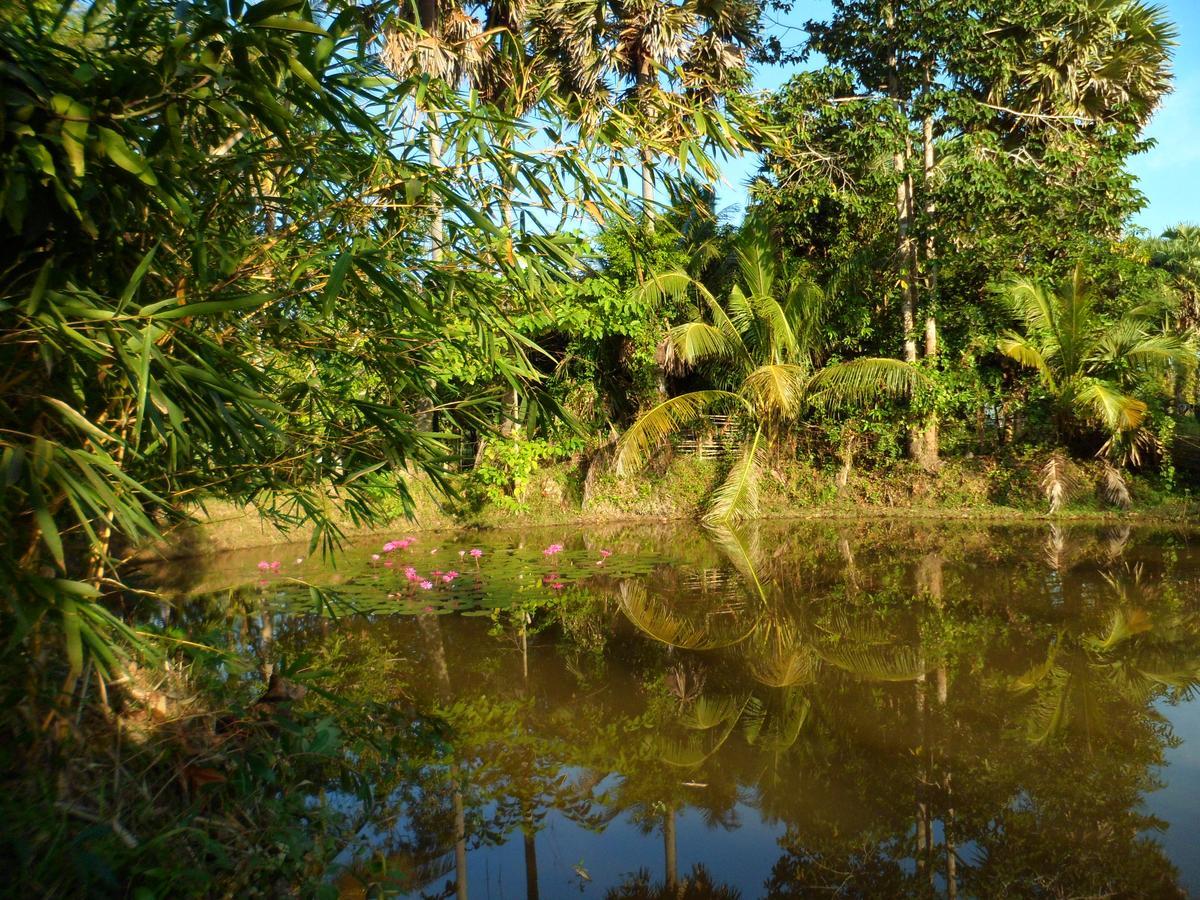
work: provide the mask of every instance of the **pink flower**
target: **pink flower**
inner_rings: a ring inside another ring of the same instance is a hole
[[[425,590],[430,590],[434,587],[431,581],[425,580],[420,583],[420,587]]]
[[[261,571],[268,571],[271,567],[271,563],[267,561],[261,561],[257,563],[257,568]]]
[[[483,551],[478,548],[474,548],[469,551],[469,555],[475,559],[479,559],[483,555]]]
[[[547,557],[555,555],[558,553],[563,551],[564,545],[555,543],[543,550],[543,555]]]
[[[391,559],[384,561],[383,565],[386,567],[391,568],[394,566],[394,562]]]
[[[404,573],[406,577],[409,581],[417,581],[418,577],[416,569],[411,566],[409,566],[404,569]]]
[[[561,590],[564,588],[564,584],[561,582],[556,582],[549,586],[554,590]]]
[[[602,558],[609,558],[612,554],[612,550],[602,549],[599,552]]]
[[[428,613],[429,612],[433,612],[433,607],[431,606],[426,606],[423,611]]]
[[[399,547],[399,543],[395,541],[388,541],[383,545],[382,550],[385,553],[391,553]]]
[[[374,552],[371,556],[371,560],[376,562],[380,560],[380,554]]]
[[[440,576],[443,574],[441,570],[434,569],[433,571],[432,569],[431,575],[435,578]]]
[[[466,557],[465,556],[467,551],[459,549],[458,554],[460,558]]]
[[[452,583],[455,577],[448,573],[441,576],[441,580],[445,583]]]
[[[278,571],[281,567],[281,561],[272,561],[270,564],[270,569],[273,571]]]

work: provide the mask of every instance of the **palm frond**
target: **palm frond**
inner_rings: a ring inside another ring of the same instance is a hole
[[[1013,278],[1002,287],[1001,296],[1010,313],[1030,328],[1041,330],[1054,330],[1056,319],[1054,302],[1043,287],[1036,281],[1026,278]]]
[[[714,493],[703,519],[706,524],[715,525],[734,523],[757,515],[759,498],[758,485],[762,468],[762,433],[760,429],[755,434],[739,459],[734,465],[723,483]]]
[[[1042,351],[1027,338],[1008,331],[997,340],[997,350],[1026,368],[1036,369],[1053,390],[1054,382],[1053,374]]]
[[[705,287],[682,270],[652,274],[630,291],[630,297],[651,308],[656,307],[666,300],[680,300],[686,298],[689,290],[694,289],[703,296],[712,296]]]
[[[824,367],[809,382],[810,399],[817,406],[831,408],[841,405],[860,405],[877,400],[881,395],[898,398],[910,396],[918,389],[929,385],[929,378],[910,364],[896,359],[864,357]]]
[[[1116,467],[1105,462],[1098,487],[1102,498],[1111,505],[1127,510],[1132,504],[1132,499],[1125,479]]]
[[[1074,394],[1080,405],[1092,412],[1093,416],[1113,434],[1135,430],[1139,426],[1147,411],[1147,404],[1143,401],[1122,392],[1113,384],[1096,378],[1089,378],[1084,380]]]
[[[742,383],[741,393],[763,417],[778,420],[790,420],[798,415],[806,396],[809,382],[808,371],[799,365],[779,364],[761,366],[749,374]]]
[[[664,368],[670,373],[679,373],[705,362],[739,359],[744,353],[744,347],[719,327],[703,322],[689,322],[672,328],[667,334],[663,359]]]
[[[1042,466],[1040,474],[1040,485],[1050,505],[1050,513],[1054,514],[1058,512],[1068,499],[1074,486],[1074,482],[1070,475],[1066,458],[1058,452],[1052,454]]]
[[[750,301],[758,319],[763,323],[766,338],[763,349],[770,359],[796,360],[800,352],[800,344],[792,323],[783,306],[773,296],[753,296]]]
[[[669,399],[642,415],[634,425],[629,428],[619,441],[616,462],[616,474],[625,474],[645,463],[653,449],[657,447],[672,433],[696,420],[709,408],[720,401],[728,401],[734,404],[745,406],[745,401],[738,395],[727,391],[715,390],[705,390],[692,392]]]

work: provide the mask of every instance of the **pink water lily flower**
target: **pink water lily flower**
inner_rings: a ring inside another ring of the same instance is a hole
[[[602,558],[609,558],[612,554],[612,550],[602,549],[599,552]]]
[[[406,577],[409,581],[418,581],[418,576],[417,572],[415,568],[411,566],[404,568],[404,573]]]
[[[459,574],[456,572],[448,572],[441,576],[443,583],[452,583]]]
[[[564,588],[564,584],[561,582],[556,582],[550,585],[551,589],[556,590],[561,590]]]
[[[272,561],[270,564],[270,569],[273,571],[278,571],[281,567],[281,561]]]
[[[265,560],[258,562],[257,567],[260,571],[268,571],[271,567],[271,563]]]
[[[555,555],[563,551],[565,547],[561,544],[555,543],[543,550],[543,555],[547,557]]]
[[[425,580],[420,583],[420,587],[425,590],[430,590],[434,587],[431,581]]]
[[[469,555],[477,560],[483,555],[483,551],[478,548],[474,548],[469,551]]]

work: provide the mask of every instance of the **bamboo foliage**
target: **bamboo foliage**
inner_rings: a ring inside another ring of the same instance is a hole
[[[117,646],[136,637],[108,612],[109,596],[123,588],[121,560],[215,498],[253,504],[278,525],[315,524],[314,546],[332,547],[341,516],[357,524],[375,521],[382,489],[410,506],[406,475],[419,470],[443,487],[448,445],[421,411],[432,409],[484,431],[492,426],[499,400],[489,383],[524,384],[533,407],[555,409],[530,358],[540,351],[515,329],[507,313],[514,303],[533,307],[570,280],[580,265],[573,242],[536,223],[516,233],[507,254],[496,250],[510,237],[484,215],[492,190],[476,171],[508,171],[534,204],[622,214],[610,186],[594,173],[599,144],[577,143],[549,156],[520,152],[501,139],[513,123],[428,80],[388,77],[358,9],[336,3],[317,21],[305,3],[238,5],[199,0],[179,19],[172,3],[96,5],[87,14],[13,18],[0,35],[3,173],[0,177],[0,456],[7,483],[0,499],[0,569],[4,614],[16,624],[10,652],[48,627],[63,636],[70,687],[91,654],[106,673],[119,663]],[[415,156],[393,128],[395,115],[419,96],[445,113],[436,127],[459,164],[443,169]],[[445,264],[433,265],[424,251],[431,194],[445,214]],[[555,140],[566,131],[561,104],[544,92],[536,120]],[[606,136],[620,137],[616,119]]]

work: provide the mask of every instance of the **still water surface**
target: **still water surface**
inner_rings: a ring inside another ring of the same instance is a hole
[[[777,523],[723,534],[670,525],[421,536],[412,544],[383,552],[391,534],[351,547],[333,563],[301,559],[304,550],[276,548],[169,568],[160,573],[179,593],[248,610],[238,621],[246,647],[265,656],[315,654],[333,671],[334,689],[388,701],[445,724],[435,754],[413,761],[379,814],[344,852],[335,881],[344,896],[650,898],[972,896],[1200,896],[1200,597],[1200,534],[1125,527],[988,526],[939,523]],[[328,789],[325,802],[353,804],[349,797]],[[260,574],[258,561],[281,564]]]

